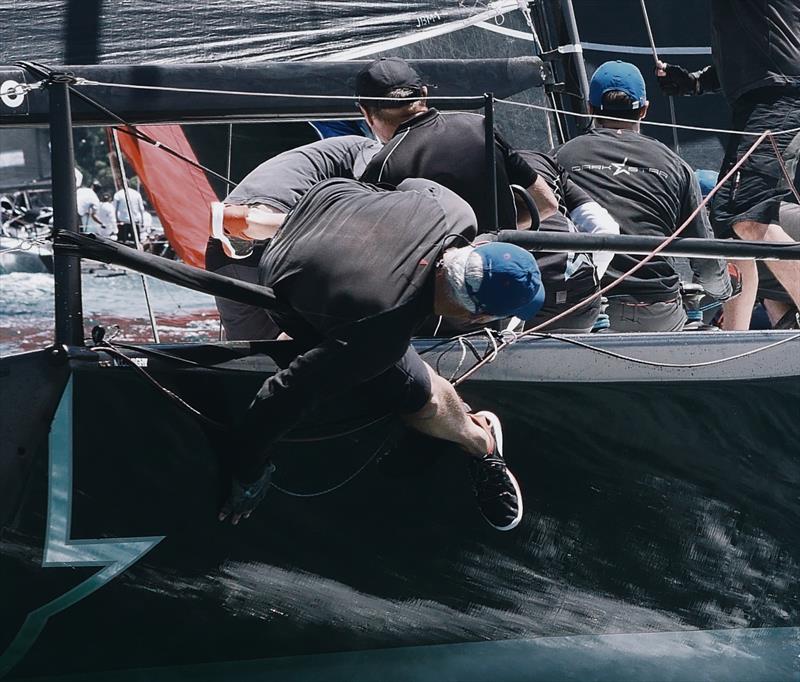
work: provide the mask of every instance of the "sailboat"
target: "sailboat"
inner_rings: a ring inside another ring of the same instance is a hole
[[[482,522],[474,506],[462,457],[441,444],[417,441],[364,404],[342,413],[340,399],[306,422],[281,445],[273,488],[253,518],[235,528],[218,523],[216,513],[227,478],[216,423],[229,423],[268,374],[294,355],[292,342],[106,345],[100,328],[87,340],[81,317],[79,238],[70,237],[75,218],[71,126],[88,124],[223,123],[322,120],[352,117],[352,80],[361,59],[388,52],[406,56],[434,84],[441,108],[499,108],[506,99],[577,112],[581,99],[569,94],[580,43],[575,19],[593,3],[428,2],[411,14],[391,3],[209,3],[193,15],[181,2],[147,9],[91,3],[40,3],[43,21],[21,27],[28,50],[45,50],[21,65],[0,67],[0,83],[15,81],[23,102],[0,105],[0,126],[50,125],[55,226],[62,228],[55,259],[55,336],[53,346],[0,359],[4,406],[0,429],[0,676],[9,679],[382,679],[522,680],[537,679],[791,679],[797,672],[800,614],[798,590],[800,335],[790,332],[700,332],[650,335],[530,336],[499,349],[491,334],[463,340],[418,339],[417,346],[447,377],[457,377],[473,354],[490,360],[458,388],[470,406],[496,411],[504,425],[506,453],[524,492],[526,515],[514,533],[497,533]],[[54,67],[53,55],[28,35],[57,20],[67,22],[66,63],[101,62],[84,66]],[[138,265],[182,276],[192,271],[142,258]],[[550,119],[550,136],[568,135],[575,121]],[[101,22],[130,27],[135,19],[148,30],[104,33]],[[516,112],[503,123],[522,136],[525,118]],[[462,32],[482,40],[489,54],[481,54]],[[239,39],[223,40],[238,23],[247,27]],[[542,114],[534,134],[546,139],[548,125]],[[227,49],[236,63],[211,63]],[[547,40],[567,47],[548,56]],[[235,286],[208,275],[213,286]],[[192,17],[177,31],[172,20]]]

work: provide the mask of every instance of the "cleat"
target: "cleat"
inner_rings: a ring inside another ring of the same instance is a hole
[[[497,416],[490,412],[482,411],[470,416],[477,424],[489,432],[492,437],[494,445],[491,452],[482,457],[472,457],[468,463],[479,508],[486,521],[497,530],[504,531],[513,530],[521,520],[523,513],[522,495],[517,481],[508,468],[502,454],[503,442],[501,425]]]
[[[227,256],[234,259],[244,259],[252,254],[254,247],[254,242],[244,234],[247,227],[247,215],[249,210],[247,206],[229,205],[219,202],[211,202],[211,236],[220,241],[224,251]]]

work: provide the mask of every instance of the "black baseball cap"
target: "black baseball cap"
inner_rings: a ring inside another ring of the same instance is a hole
[[[359,72],[356,78],[356,94],[357,98],[366,97],[384,97],[397,88],[407,88],[413,91],[410,96],[421,95],[424,84],[418,73],[404,59],[391,57],[378,59],[365,67]],[[379,101],[370,104],[383,107],[404,106],[408,101],[403,101],[396,103]]]

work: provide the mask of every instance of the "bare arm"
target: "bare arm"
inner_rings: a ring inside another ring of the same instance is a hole
[[[544,220],[554,214],[558,209],[558,203],[556,198],[552,191],[543,177],[538,176],[534,183],[527,188],[539,212],[540,219]]]

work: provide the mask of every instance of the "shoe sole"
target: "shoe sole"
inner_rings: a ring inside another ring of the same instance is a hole
[[[521,490],[517,480],[511,471],[507,467],[506,472],[510,479],[514,488],[518,502],[518,510],[517,514],[511,523],[505,526],[498,526],[492,523],[486,516],[482,514],[488,523],[497,530],[502,531],[508,531],[514,529],[521,521],[523,514],[523,506]],[[495,448],[497,453],[503,458],[503,440],[502,427],[498,417],[493,413],[486,411],[481,411],[474,414],[484,416],[491,425],[495,443]]]

